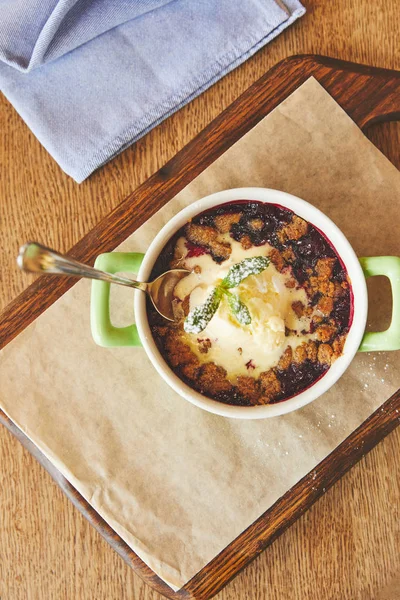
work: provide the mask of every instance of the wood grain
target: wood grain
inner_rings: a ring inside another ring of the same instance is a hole
[[[123,196],[172,155],[204,124],[268,67],[282,57],[293,52],[318,50],[379,65],[399,68],[396,46],[398,22],[394,2],[377,2],[371,8],[367,2],[310,2],[311,13],[299,24],[188,107],[176,115],[81,186],[72,184],[61,174],[4,101],[0,115],[2,120],[0,161],[2,172],[3,198],[9,199],[4,204],[1,226],[4,247],[2,273],[5,282],[4,305],[23,285],[13,270],[12,261],[18,242],[29,237],[38,237],[63,249],[68,248],[103,215],[119,202]],[[359,467],[345,479],[353,483],[360,499],[354,502],[354,490],[341,482],[304,518],[275,543],[260,559],[222,593],[220,598],[314,598],[318,588],[318,598],[372,598],[389,580],[398,566],[393,524],[398,522],[395,451],[399,447],[396,433],[390,450],[382,454],[379,447],[378,459],[374,459],[376,451],[362,462],[381,466],[375,474]],[[157,594],[142,585],[65,501],[27,454],[2,429],[1,474],[0,596],[7,598],[159,598]],[[394,161],[399,157],[395,150],[399,134],[396,125],[385,126],[385,133],[374,134]],[[37,217],[37,211],[44,208],[46,217]],[[17,483],[16,464],[21,475]],[[374,501],[365,492],[370,491]]]
[[[109,251],[131,234],[134,230],[267,114],[311,75],[317,78],[361,127],[378,120],[395,118],[400,115],[400,72],[373,68],[311,55],[288,58],[280,63],[254,84],[160,170],[128,197],[73,248],[71,253],[78,258],[91,259],[100,252]],[[397,414],[400,408],[400,391],[314,470],[313,486],[309,486],[309,476],[303,479],[178,592],[174,595],[129,548],[29,441],[0,411],[0,419],[41,462],[72,501],[118,552],[151,586],[171,598],[210,598],[311,506],[319,496],[369,450],[398,424]],[[0,331],[0,346],[2,346],[54,301],[74,282],[40,278],[4,310]],[[144,198],[152,198],[144,205]]]

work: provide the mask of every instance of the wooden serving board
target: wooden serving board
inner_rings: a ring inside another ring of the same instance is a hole
[[[291,57],[278,64],[253,85],[160,170],[129,196],[69,252],[75,258],[93,263],[98,254],[113,250],[159,209],[311,76],[315,77],[320,83],[362,129],[375,122],[400,119],[400,72],[369,67],[318,56],[309,55]],[[325,459],[315,469],[315,486],[308,486],[308,475],[292,488],[183,587],[175,593],[148,567],[139,558],[7,416],[0,410],[0,420],[36,458],[50,474],[73,503],[110,544],[141,577],[159,592],[172,599],[208,600],[221,589],[315,502],[323,491],[332,485],[363,456],[399,424],[400,394],[399,389],[383,406],[373,414]],[[9,342],[74,284],[71,280],[41,277],[11,303],[0,316],[0,349]]]

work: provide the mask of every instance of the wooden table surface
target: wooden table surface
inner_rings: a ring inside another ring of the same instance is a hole
[[[4,97],[0,96],[0,230],[1,308],[26,287],[31,279],[15,270],[14,260],[19,244],[28,239],[38,239],[65,252],[127,195],[169,159],[253,82],[280,60],[292,54],[317,53],[377,66],[400,69],[400,23],[397,0],[303,0],[309,12],[291,28],[241,66],[80,185],[65,175],[40,145]],[[337,600],[395,600],[400,598],[400,527],[400,432],[398,428],[338,483],[306,514],[217,596],[218,600]],[[5,429],[0,428],[0,600],[160,600],[161,596],[154,592],[137,577],[66,499],[50,477]],[[368,133],[369,138],[400,168],[400,124],[375,125]]]

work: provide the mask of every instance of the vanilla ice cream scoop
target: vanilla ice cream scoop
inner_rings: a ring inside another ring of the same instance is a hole
[[[276,366],[287,345],[294,347],[313,338],[313,334],[301,334],[310,329],[310,317],[297,317],[292,308],[293,302],[300,301],[306,306],[308,302],[305,290],[301,288],[290,288],[285,285],[291,277],[289,273],[280,273],[271,262],[266,269],[257,275],[250,275],[235,288],[231,289],[247,307],[250,313],[251,321],[248,325],[243,325],[238,322],[231,310],[227,298],[223,296],[218,309],[203,331],[198,334],[184,332],[185,341],[202,362],[212,362],[226,369],[228,378],[234,383],[237,377],[243,375],[258,377],[260,373]],[[268,244],[244,250],[241,244],[232,240],[232,253],[229,259],[221,265],[216,264],[209,255],[205,255],[186,259],[185,264],[188,269],[197,267],[197,271],[180,282],[175,291],[182,300],[189,295],[189,306],[191,311],[197,306],[203,304],[215,287],[225,277],[231,266],[249,257],[268,255],[271,248]],[[207,353],[203,350],[202,340],[207,341]],[[286,335],[288,327],[296,333]]]

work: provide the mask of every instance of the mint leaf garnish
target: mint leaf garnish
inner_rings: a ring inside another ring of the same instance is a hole
[[[257,275],[267,268],[270,263],[268,258],[260,256],[258,257],[247,258],[231,267],[228,272],[227,276],[222,280],[221,284],[214,289],[203,304],[195,307],[188,315],[184,322],[184,330],[188,333],[193,334],[197,334],[204,330],[218,309],[223,294],[226,295],[231,310],[238,322],[243,325],[247,325],[251,323],[251,315],[246,305],[242,302],[238,296],[228,291],[231,288],[237,287],[245,278],[251,275]]]
[[[221,283],[221,287],[228,289],[236,287],[245,279],[251,275],[256,275],[260,273],[268,267],[270,260],[266,257],[259,256],[257,257],[247,258],[240,262],[234,265],[229,269],[228,273]]]
[[[205,329],[217,310],[221,300],[222,294],[221,288],[219,286],[213,290],[204,303],[194,308],[188,315],[184,322],[184,330],[188,333],[198,334]]]
[[[230,308],[235,317],[239,323],[243,325],[247,325],[251,323],[251,318],[250,313],[246,305],[241,301],[237,295],[231,293],[226,290],[224,292],[227,297]]]

